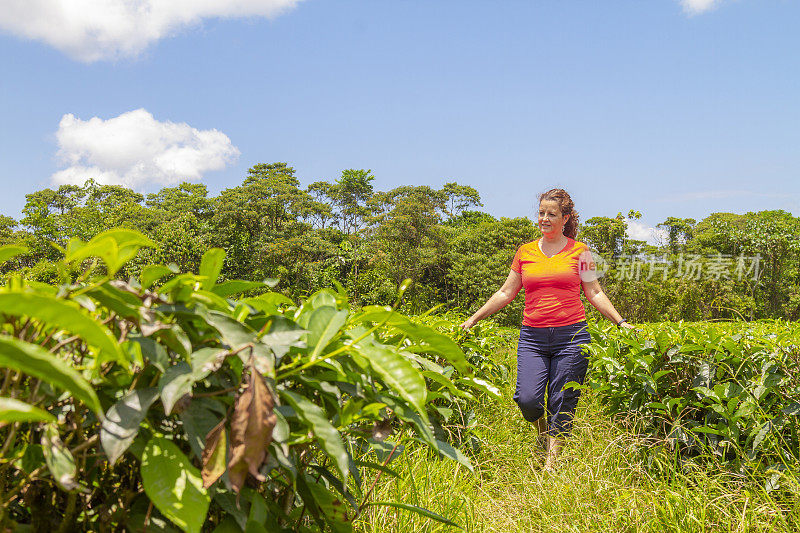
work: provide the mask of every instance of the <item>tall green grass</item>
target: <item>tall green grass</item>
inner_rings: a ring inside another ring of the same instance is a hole
[[[642,453],[644,441],[605,415],[591,392],[584,394],[579,405],[572,436],[555,472],[544,472],[534,451],[535,431],[521,416],[512,399],[514,376],[504,386],[502,400],[483,403],[477,408],[478,434],[483,446],[473,457],[474,473],[453,461],[436,459],[428,451],[409,443],[404,455],[391,464],[400,474],[399,478],[383,477],[376,487],[375,501],[401,501],[418,505],[451,519],[470,532],[749,532],[800,531],[800,490],[786,478],[780,491],[766,493],[761,482],[706,467],[677,466],[670,457]],[[369,507],[356,528],[364,532],[433,532],[457,530],[406,511],[382,507]],[[510,369],[516,367],[512,350],[501,355]]]

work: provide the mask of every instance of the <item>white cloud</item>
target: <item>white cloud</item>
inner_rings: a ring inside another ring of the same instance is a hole
[[[690,15],[694,15],[706,12],[715,8],[721,3],[721,0],[680,0],[680,3],[683,8],[684,12]]]
[[[645,225],[634,220],[626,219],[627,227],[626,233],[629,238],[637,240],[645,241],[649,244],[654,245],[659,245],[666,241],[667,235],[666,230]]]
[[[217,130],[198,130],[185,123],[159,122],[145,109],[137,109],[107,120],[96,117],[84,121],[71,114],[63,115],[56,136],[59,148],[58,157],[68,167],[52,175],[55,184],[83,184],[89,177],[102,184],[119,184],[134,188],[147,184],[170,185],[186,180],[195,181],[201,179],[205,172],[222,169],[241,154],[225,134]]]
[[[62,51],[73,58],[85,62],[135,56],[155,41],[174,34],[183,28],[197,24],[208,18],[273,17],[293,7],[301,0],[2,0],[0,11],[0,29],[20,37],[42,41]]]

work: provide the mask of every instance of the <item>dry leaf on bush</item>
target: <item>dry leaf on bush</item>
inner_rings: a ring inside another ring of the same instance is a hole
[[[276,421],[273,396],[264,378],[251,363],[246,380],[246,390],[237,398],[231,420],[231,451],[228,466],[228,473],[233,489],[238,493],[245,481],[248,472],[261,482],[265,478],[258,472],[265,459]]]
[[[208,488],[220,478],[225,473],[225,459],[227,443],[227,437],[225,429],[225,424],[228,418],[225,418],[207,434],[205,441],[205,447],[202,454],[202,463],[203,467],[201,472],[203,481],[203,487]]]

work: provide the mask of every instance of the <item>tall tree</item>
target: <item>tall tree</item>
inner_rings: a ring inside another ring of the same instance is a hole
[[[407,278],[418,281],[426,269],[435,265],[446,244],[440,227],[441,217],[445,201],[445,194],[428,186],[402,186],[387,192],[376,194],[373,203],[380,212],[374,219],[376,225],[374,235],[377,255],[385,269],[396,284]]]
[[[305,252],[314,252],[315,247],[305,245],[302,241],[312,233],[312,228],[306,221],[325,209],[325,205],[314,199],[309,192],[300,188],[300,183],[293,168],[281,162],[269,164],[258,164],[250,169],[241,186],[223,190],[215,202],[212,223],[214,230],[213,244],[225,248],[228,253],[227,262],[230,275],[243,278],[284,277],[288,283],[293,276],[304,269],[309,260]]]
[[[207,220],[213,212],[213,201],[208,198],[208,190],[205,185],[196,183],[182,182],[178,186],[162,188],[158,193],[148,194],[146,204],[150,208],[164,213],[170,216],[181,214],[191,213],[199,220]]]
[[[680,245],[685,244],[693,238],[694,228],[697,223],[695,219],[689,218],[668,217],[664,222],[659,223],[656,227],[666,230],[667,234],[667,244],[671,251],[677,255]]]
[[[330,195],[340,229],[344,234],[349,236],[362,230],[372,212],[369,202],[374,193],[372,183],[375,179],[370,170],[357,169],[348,169],[343,171],[330,190]]]
[[[752,256],[758,253],[762,279],[760,283],[764,284],[766,300],[764,304],[770,316],[779,316],[800,285],[800,273],[798,269],[797,261],[800,257],[800,219],[783,210],[771,210],[744,214],[744,227],[729,226],[727,230],[730,241],[743,253]]]
[[[445,196],[445,205],[444,209],[448,220],[457,217],[463,212],[470,207],[482,207],[479,193],[473,187],[461,185],[455,182],[445,183],[442,190]]]
[[[623,247],[627,226],[623,217],[620,212],[616,218],[604,217],[593,217],[587,220],[580,228],[580,234],[584,240],[591,246],[602,256],[608,260],[618,257],[623,253]]]
[[[308,218],[314,226],[320,229],[326,229],[329,223],[336,220],[337,217],[333,210],[331,204],[333,200],[335,185],[325,181],[317,181],[309,185],[306,190],[311,197],[320,207],[320,208],[310,214]]]

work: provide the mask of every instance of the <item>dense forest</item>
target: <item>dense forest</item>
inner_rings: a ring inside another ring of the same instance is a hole
[[[4,264],[2,276],[14,270],[32,281],[59,282],[55,263],[62,254],[51,243],[66,245],[71,238],[87,240],[107,228],[120,226],[138,229],[156,242],[159,248],[145,250],[119,274],[128,277],[149,263],[175,264],[181,272],[197,271],[204,250],[218,246],[227,252],[222,279],[278,280],[277,290],[300,299],[322,288],[341,283],[355,302],[364,305],[393,303],[400,282],[409,277],[414,283],[405,295],[406,311],[418,312],[439,304],[453,310],[473,311],[502,284],[517,247],[540,236],[535,222],[528,218],[496,218],[482,211],[480,193],[472,187],[447,182],[440,190],[427,186],[402,186],[386,192],[374,190],[374,177],[369,170],[344,170],[336,180],[315,182],[303,189],[294,169],[285,163],[253,165],[242,183],[210,198],[205,185],[186,182],[145,195],[118,185],[101,185],[89,179],[83,186],[65,185],[28,194],[21,220],[0,216],[0,244],[22,244],[30,253]],[[601,283],[618,310],[631,321],[785,318],[800,319],[800,219],[782,210],[751,212],[746,214],[712,213],[701,221],[673,216],[659,224],[666,241],[656,247],[626,236],[627,221],[642,216],[633,209],[627,215],[603,216],[582,220],[577,239],[588,243],[597,253],[604,276]],[[502,323],[515,324],[521,313],[521,297],[498,315]]]

